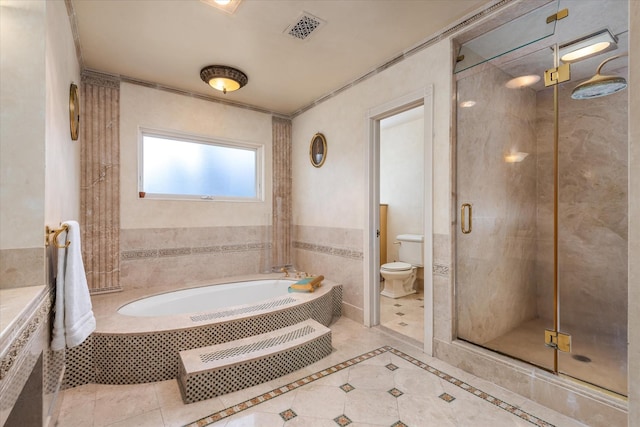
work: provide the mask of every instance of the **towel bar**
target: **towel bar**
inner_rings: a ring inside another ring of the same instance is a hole
[[[53,234],[53,238],[54,244],[56,248],[66,248],[70,245],[70,241],[66,240],[65,245],[63,246],[58,245],[57,240],[58,236],[64,231],[68,231],[68,225],[62,224],[59,228],[55,229],[48,226],[45,227],[45,246],[49,246],[50,235]]]

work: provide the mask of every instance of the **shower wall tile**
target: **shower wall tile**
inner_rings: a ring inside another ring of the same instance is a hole
[[[363,230],[325,227],[318,227],[295,225],[294,230],[293,252],[295,269],[317,275],[324,275],[327,279],[343,285],[343,315],[359,322],[363,322]]]
[[[457,144],[457,200],[461,203],[470,203],[473,208],[473,229],[471,234],[458,235],[456,245],[457,257],[456,264],[457,324],[459,336],[477,343],[483,343],[503,334],[520,323],[536,316],[535,249],[535,216],[536,174],[535,119],[536,107],[535,92],[529,89],[513,90],[506,88],[505,84],[511,77],[488,63],[482,70],[458,80],[458,100],[476,100],[475,107],[458,109]],[[505,163],[504,156],[513,152],[529,153],[523,162]],[[495,126],[486,125],[495,122]]]

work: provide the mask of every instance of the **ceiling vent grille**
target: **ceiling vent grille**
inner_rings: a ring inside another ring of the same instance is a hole
[[[313,32],[325,24],[325,21],[306,12],[303,12],[294,23],[287,28],[284,33],[289,35],[300,40],[304,40],[308,38]]]

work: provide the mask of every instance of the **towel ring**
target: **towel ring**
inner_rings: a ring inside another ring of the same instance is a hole
[[[48,226],[45,227],[45,246],[49,246],[49,237],[52,233],[53,235],[54,246],[59,249],[68,248],[70,244],[70,240],[66,240],[65,244],[61,246],[57,242],[58,237],[62,232],[67,231],[68,233],[69,228],[67,224],[63,224],[59,229],[53,229]]]

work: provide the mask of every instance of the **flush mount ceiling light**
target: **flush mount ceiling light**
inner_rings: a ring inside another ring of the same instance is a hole
[[[608,30],[602,30],[602,31],[592,34],[566,44],[560,46],[559,51],[560,59],[565,63],[569,63],[574,62],[588,58],[597,54],[603,53],[617,48],[617,38],[611,34]]]
[[[202,2],[225,12],[229,14],[233,14],[236,10],[240,4],[241,0],[199,0]]]
[[[219,65],[211,65],[202,69],[200,73],[201,79],[215,89],[221,91],[225,94],[229,92],[237,90],[246,85],[248,81],[247,75],[241,71],[229,66]]]

